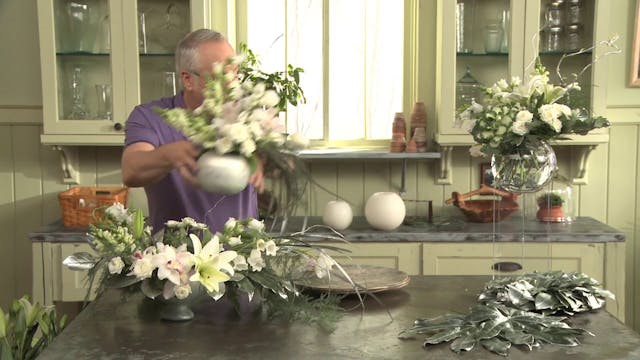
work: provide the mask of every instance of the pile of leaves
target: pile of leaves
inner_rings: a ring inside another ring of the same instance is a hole
[[[401,332],[398,338],[405,339],[414,338],[418,335],[426,335],[423,346],[452,341],[450,348],[453,352],[469,351],[479,344],[488,350],[506,357],[511,345],[519,345],[531,350],[545,343],[566,346],[576,346],[580,344],[578,337],[586,334],[593,336],[593,334],[583,329],[573,328],[565,322],[567,316],[553,316],[561,314],[569,315],[601,308],[605,303],[604,297],[614,298],[613,294],[601,288],[596,280],[582,273],[568,273],[555,271],[551,272],[525,274],[515,278],[496,279],[488,283],[478,299],[479,304],[475,305],[467,315],[455,314],[448,314],[429,319],[417,319],[412,327]]]

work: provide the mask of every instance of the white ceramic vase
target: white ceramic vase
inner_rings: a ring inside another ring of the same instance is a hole
[[[365,205],[365,216],[369,224],[376,229],[388,231],[395,229],[402,224],[406,214],[406,208],[404,202],[400,196],[393,192],[377,192],[370,196]]]
[[[328,226],[336,230],[343,230],[347,228],[351,224],[353,217],[352,209],[348,203],[344,201],[338,200],[330,201],[326,204],[323,214],[323,223]]]
[[[249,164],[244,157],[237,155],[220,155],[213,151],[208,151],[201,155],[197,162],[198,168],[198,172],[197,177],[202,188],[209,192],[229,195],[238,193],[246,188],[251,173]]]

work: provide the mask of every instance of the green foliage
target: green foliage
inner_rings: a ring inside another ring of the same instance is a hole
[[[0,309],[0,359],[5,360],[20,360],[35,359],[52,341],[66,326],[66,316],[63,316],[58,322],[55,307],[43,307],[39,303],[31,304],[26,294],[20,299],[14,301],[8,313]]]
[[[296,106],[300,103],[305,103],[306,99],[303,91],[300,87],[300,74],[305,71],[299,67],[295,67],[288,63],[286,72],[280,71],[268,73],[260,69],[260,62],[257,56],[253,52],[245,43],[240,43],[240,53],[245,55],[245,61],[239,65],[239,72],[243,77],[244,80],[250,80],[254,82],[261,82],[265,83],[267,89],[273,89],[280,97],[280,101],[276,107],[281,111],[286,111],[287,103]]]
[[[539,207],[549,207],[560,206],[564,203],[564,199],[558,194],[553,192],[545,192],[545,193],[536,198]]]
[[[567,318],[550,315],[562,312],[568,315],[600,308],[604,305],[604,297],[614,298],[613,294],[600,288],[597,281],[581,273],[567,273],[557,271],[527,274],[514,278],[495,279],[489,282],[478,299],[479,304],[475,305],[467,315],[447,314],[429,319],[417,319],[412,327],[401,332],[398,338],[409,339],[421,335],[426,335],[424,346],[451,341],[450,349],[456,352],[469,351],[479,344],[488,350],[506,357],[512,344],[524,346],[530,350],[544,343],[566,346],[576,346],[580,344],[578,337],[585,334],[594,335],[583,329],[573,328],[563,321]]]
[[[308,324],[315,324],[327,332],[333,332],[336,328],[338,322],[344,314],[344,310],[340,306],[341,297],[330,294],[324,294],[315,298],[302,294],[295,296],[283,298],[276,294],[272,293],[268,293],[269,298],[267,309],[269,316],[273,318],[283,318],[292,321],[301,321]]]

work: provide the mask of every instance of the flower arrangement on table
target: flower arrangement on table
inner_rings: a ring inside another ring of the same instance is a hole
[[[569,134],[585,135],[592,130],[609,126],[608,120],[600,116],[594,116],[585,105],[585,94],[577,81],[568,82],[561,74],[560,68],[564,59],[592,50],[599,45],[614,49],[601,56],[620,52],[615,43],[617,36],[590,48],[563,55],[556,68],[559,84],[554,84],[550,81],[549,73],[541,63],[540,58],[536,58],[534,70],[525,84],[516,76],[509,81],[502,79],[484,90],[485,96],[481,104],[474,101],[459,114],[457,123],[471,134],[475,143],[470,149],[471,156],[492,156],[492,171],[495,177],[495,184],[508,190],[518,192],[531,192],[535,191],[551,180],[556,170],[556,157],[548,143],[552,140],[566,139]],[[600,58],[596,57],[593,62],[585,67],[580,74]],[[574,81],[580,76],[574,74]]]
[[[296,285],[296,281],[312,275],[321,278],[327,276],[332,268],[343,269],[330,255],[327,251],[346,251],[340,248],[311,244],[303,239],[305,233],[294,234],[288,237],[272,237],[265,232],[264,223],[255,219],[238,220],[231,218],[227,221],[222,232],[212,234],[205,224],[199,223],[190,218],[167,222],[164,229],[153,236],[140,210],[130,210],[119,204],[114,204],[105,210],[103,218],[98,224],[90,226],[91,244],[99,256],[94,257],[86,253],[73,254],[63,262],[73,270],[89,270],[90,284],[95,278],[99,280],[98,293],[110,287],[140,290],[149,298],[185,299],[200,286],[216,301],[226,295],[233,301],[237,301],[240,293],[248,294],[249,301],[258,293],[270,314],[283,314],[293,319],[301,319],[329,328],[340,313],[337,296],[329,295],[314,298],[300,293]],[[348,273],[342,273],[348,279]]]
[[[249,56],[235,56],[222,63],[214,64],[211,74],[207,75],[203,103],[193,111],[181,108],[158,110],[167,122],[205,150],[205,154],[228,155],[235,154],[247,160],[249,165],[244,182],[248,181],[249,174],[255,170],[259,159],[263,161],[265,165],[283,175],[286,182],[286,187],[292,199],[297,199],[302,192],[298,182],[306,179],[305,167],[295,159],[294,151],[307,147],[309,142],[305,137],[297,133],[286,135],[278,116],[280,112],[285,110],[287,102],[296,105],[305,99],[299,84],[302,69],[289,66],[289,72],[267,73],[256,69],[258,64],[255,55],[245,47]],[[198,177],[204,189],[212,192],[231,193],[239,192],[244,186],[226,192],[208,184],[217,178],[206,171],[199,171]],[[201,157],[198,164],[200,169],[207,166],[208,159]],[[220,172],[231,171],[227,165]],[[237,72],[228,69],[237,68]]]

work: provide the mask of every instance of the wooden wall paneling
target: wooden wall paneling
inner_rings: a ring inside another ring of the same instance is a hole
[[[0,234],[0,275],[0,290],[0,308],[6,309],[10,306],[11,302],[16,295],[15,286],[15,279],[14,256],[16,252],[15,242],[16,236],[15,226],[16,220],[15,212],[14,191],[15,186],[14,177],[14,164],[13,151],[11,137],[12,133],[11,130],[12,126],[4,125],[0,127],[0,166],[0,226],[3,230]]]
[[[416,176],[416,191],[418,200],[432,200],[433,213],[434,217],[440,214],[435,209],[442,209],[445,194],[444,190],[444,186],[435,184],[436,175],[439,168],[439,161],[437,160],[417,161]],[[419,208],[417,209],[420,216],[426,216],[428,211],[426,203],[420,203]]]
[[[59,152],[55,150],[50,146],[46,146],[40,145],[40,160],[42,171],[42,225],[50,224],[61,219],[62,213],[58,198],[58,194],[68,189],[69,185],[62,183],[62,171],[60,161]]]
[[[597,146],[591,153],[589,160],[589,173],[596,175],[588,177],[588,185],[581,187],[579,196],[580,212],[580,216],[589,216],[606,223],[607,219],[607,178],[608,150],[606,146]],[[625,164],[618,164],[625,167]],[[630,159],[627,155],[626,159]]]
[[[31,246],[27,234],[39,228],[42,223],[42,172],[40,154],[40,144],[39,140],[40,126],[11,126],[11,145],[13,149],[14,163],[15,193],[15,208],[16,212],[15,231],[13,239],[15,246],[13,261],[15,269],[15,293],[16,297],[31,293],[32,269]]]
[[[310,186],[310,206],[310,215],[322,215],[326,203],[331,200],[336,200],[337,188],[337,168],[336,163],[324,161],[317,161],[313,162],[309,162],[308,164],[313,181],[319,185],[317,186],[312,183]],[[320,187],[326,188],[330,192],[328,192]]]
[[[632,304],[639,304],[633,290],[638,288],[638,278],[635,273],[636,269],[635,263],[637,259],[636,231],[638,196],[638,175],[640,175],[640,168],[637,161],[638,143],[639,138],[637,125],[613,125],[610,129],[611,142],[602,148],[608,148],[608,154],[609,162],[608,166],[609,182],[607,187],[608,199],[607,214],[608,224],[623,231],[626,235],[626,287],[627,293],[625,297],[619,297],[618,302],[623,302],[629,305],[620,304],[625,310],[627,324],[631,326],[638,326],[637,311]],[[589,208],[587,203],[582,203],[581,207],[587,212]],[[594,172],[590,177],[590,184],[584,188],[591,187],[591,179],[599,172]]]
[[[390,175],[389,161],[368,160],[363,162],[364,170],[363,176],[364,180],[363,185],[364,185],[363,192],[364,196],[363,200],[366,201],[370,195],[376,192],[399,192],[399,187],[392,187]]]
[[[96,184],[99,186],[121,186],[122,184],[121,160],[122,148],[120,147],[95,147],[96,155]]]
[[[407,163],[405,178],[405,192],[404,196],[406,208],[406,216],[416,216],[418,213],[418,207],[416,201],[418,198],[418,194],[417,190],[418,186],[417,173],[417,165],[420,160],[407,160],[406,165]],[[401,188],[401,179],[403,167],[403,160],[394,160],[389,162],[389,171],[390,187],[391,191],[399,191]]]
[[[364,215],[364,205],[366,201],[371,194],[364,193],[365,176],[364,175],[364,166],[362,161],[352,160],[339,162],[337,168],[337,191],[338,195],[348,201],[352,206],[353,215]]]
[[[96,150],[94,147],[82,146],[78,147],[79,155],[79,164],[80,180],[80,184],[72,186],[96,186],[97,182]]]
[[[476,189],[480,186],[477,184],[471,184],[471,177],[470,173],[472,160],[469,154],[467,146],[455,147],[451,153],[452,159],[452,168],[449,170],[452,171],[453,184],[443,186],[443,195],[441,211],[438,211],[439,215],[450,216],[450,215],[459,216],[462,214],[452,205],[443,204],[445,200],[451,197],[452,192],[456,191],[460,193],[465,193]]]

